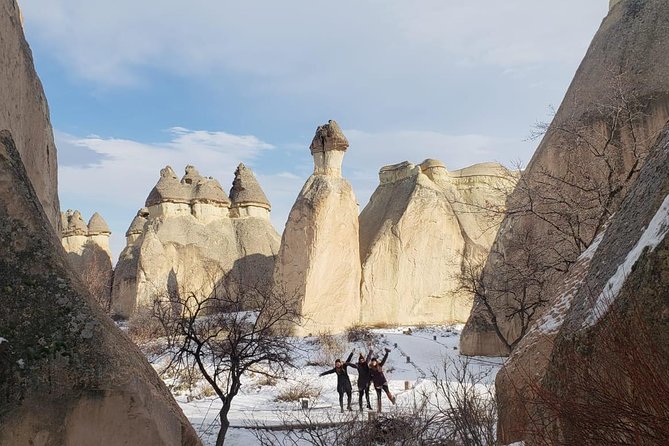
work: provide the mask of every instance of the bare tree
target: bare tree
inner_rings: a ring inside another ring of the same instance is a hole
[[[218,286],[206,297],[194,291],[168,293],[157,298],[154,305],[154,317],[159,320],[165,331],[171,358],[164,371],[184,369],[198,371],[222,403],[219,415],[221,426],[216,442],[217,446],[223,445],[229,425],[228,414],[233,400],[242,386],[242,377],[250,372],[274,378],[283,376],[286,369],[292,366],[292,356],[296,347],[289,335],[293,325],[299,323],[300,318],[292,299],[268,290],[268,287],[243,285],[234,287]]]
[[[461,286],[474,293],[477,305],[484,310],[480,323],[491,326],[509,353],[525,334],[550,299],[552,290],[585,250],[589,247],[618,207],[637,176],[660,129],[643,130],[648,117],[646,111],[651,98],[641,98],[625,91],[626,75],[616,76],[611,85],[611,99],[606,104],[588,105],[589,113],[556,118],[551,125],[540,125],[534,136],[545,135],[552,147],[550,161],[542,160],[542,165],[532,166],[521,176],[514,191],[507,200],[505,212],[506,220],[485,264],[463,265]],[[582,109],[574,98],[575,109]]]

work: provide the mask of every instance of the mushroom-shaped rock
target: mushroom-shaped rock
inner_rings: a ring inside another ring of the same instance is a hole
[[[63,236],[71,236],[80,235],[84,236],[88,235],[88,227],[83,219],[81,213],[77,210],[73,211],[69,209],[66,213],[67,221],[67,225],[63,232]]]
[[[145,205],[148,207],[156,205],[165,202],[188,203],[190,200],[190,189],[181,184],[175,172],[170,166],[166,166],[165,168],[161,169],[159,181],[147,197]]]
[[[349,148],[349,143],[338,124],[333,120],[329,120],[327,124],[322,125],[317,128],[316,133],[312,141],[310,148],[312,155],[316,153],[330,151],[345,151]]]
[[[194,201],[205,203],[212,203],[221,204],[226,206],[230,206],[230,200],[218,181],[212,178],[206,178],[202,177],[197,184],[194,195]]]
[[[89,221],[88,226],[89,235],[107,234],[111,234],[109,227],[106,222],[99,213],[95,212],[92,216]]]
[[[341,176],[341,168],[345,151],[349,148],[349,144],[339,125],[333,120],[331,120],[326,124],[319,126],[312,141],[310,148],[311,153],[314,159],[314,174],[340,178]]]
[[[144,213],[146,208],[141,208],[138,212],[134,219],[132,220],[131,224],[126,232],[126,238],[132,235],[141,234],[147,221],[148,212]]]
[[[236,169],[232,187],[230,193],[230,198],[235,207],[252,205],[262,207],[269,210],[271,207],[270,203],[257,180],[251,169],[247,168],[242,162]]]
[[[185,173],[181,180],[182,185],[183,184],[195,185],[201,181],[206,179],[199,174],[198,170],[192,165],[188,165],[185,169]]]

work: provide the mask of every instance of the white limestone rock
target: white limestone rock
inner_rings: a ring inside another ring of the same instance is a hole
[[[238,282],[256,286],[270,283],[276,254],[279,248],[280,237],[269,221],[269,201],[258,206],[254,203],[243,203],[244,213],[231,212],[231,201],[216,179],[203,177],[193,166],[187,166],[183,177],[180,181],[170,166],[161,170],[160,179],[147,198],[146,207],[140,210],[126,233],[127,245],[118,259],[112,293],[113,313],[128,319],[138,308],[150,306],[156,297],[167,293],[192,291],[200,296],[207,296],[224,277],[231,276]],[[251,170],[246,168],[245,177],[255,179]],[[264,195],[256,181],[256,189]],[[264,212],[254,212],[256,206]]]
[[[380,172],[380,184],[360,216],[360,245],[362,264],[361,297],[362,301],[361,322],[365,324],[416,324],[466,320],[472,307],[473,297],[467,292],[460,290],[459,276],[465,262],[484,258],[494,239],[500,219],[496,212],[482,212],[492,205],[503,206],[505,195],[515,185],[515,177],[499,164],[491,163],[473,166],[459,171],[448,172],[443,164],[436,160],[426,160],[418,166],[408,162],[383,167]]]
[[[335,121],[318,128],[311,146],[315,166],[313,175],[309,177],[290,212],[282,238],[274,276],[275,288],[290,297],[299,299],[303,324],[295,330],[298,335],[339,332],[359,321],[360,307],[360,260],[358,238],[358,205],[350,183],[341,176],[341,165],[348,142]]]

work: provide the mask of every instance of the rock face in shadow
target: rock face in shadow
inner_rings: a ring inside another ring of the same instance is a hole
[[[138,349],[115,325],[92,299],[72,270],[59,241],[41,205],[9,131],[1,131],[0,136],[0,224],[0,242],[4,247],[0,254],[0,335],[3,339],[0,343],[0,445],[40,444],[45,446],[99,444],[198,445],[199,440],[166,387]]]
[[[59,227],[60,209],[57,191],[57,165],[56,152],[47,103],[41,83],[35,71],[31,51],[25,39],[21,22],[19,7],[15,0],[1,0],[0,8],[0,105],[0,129],[10,130],[37,195],[54,230],[58,233]]]
[[[501,165],[494,163],[480,164],[449,173],[444,164],[436,160],[427,160],[418,165],[407,162],[383,167],[379,173],[380,184],[360,216],[360,241],[362,265],[361,297],[362,301],[361,322],[365,324],[412,324],[454,322],[465,322],[471,310],[473,295],[462,288],[459,278],[467,262],[482,262],[490,249],[500,222],[505,199],[515,185],[515,176]]]
[[[114,274],[112,293],[112,307],[115,314],[124,318],[131,317],[137,309],[150,307],[154,299],[171,291],[190,292],[207,297],[225,276],[236,283],[255,287],[269,284],[279,246],[280,238],[270,221],[270,205],[251,170],[241,164],[236,171],[230,200],[216,179],[201,176],[194,166],[187,166],[181,181],[170,166],[162,169],[159,180],[148,196],[145,208],[139,209],[126,234],[127,245],[120,255]]]
[[[282,238],[274,275],[275,291],[300,301],[300,311],[304,319],[302,326],[296,328],[296,334],[303,335],[324,332],[340,332],[359,321],[360,313],[360,261],[358,221],[358,206],[350,183],[341,176],[341,168],[344,154],[348,147],[348,142],[336,122],[330,122],[318,128],[310,148],[314,161],[314,174],[308,178],[290,212]]]
[[[557,298],[555,292],[568,274],[570,268],[593,241],[605,222],[616,211],[635,179],[648,151],[669,117],[669,33],[669,5],[663,0],[624,0],[614,3],[596,35],[555,117],[508,203],[509,208],[518,211],[504,218],[484,271],[484,281],[502,333],[508,341],[522,337],[523,325],[518,317],[506,318],[514,296],[526,296],[526,301],[542,303],[537,314]],[[461,352],[468,355],[507,355],[509,350],[496,334],[486,307],[480,301],[475,304],[461,338]],[[532,286],[524,279],[509,284],[508,278],[517,272],[527,260],[527,246],[537,246],[531,263],[544,271],[536,277],[538,285]]]
[[[561,441],[565,444],[664,444],[669,438],[666,428],[666,393],[669,388],[669,236],[669,123],[633,187],[606,229],[580,261],[570,279],[563,287],[561,298],[547,311],[513,353],[497,377],[497,391],[500,407],[499,437],[502,444],[525,439],[528,445],[543,444],[547,440]]]

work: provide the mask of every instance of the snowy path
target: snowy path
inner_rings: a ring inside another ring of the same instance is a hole
[[[299,402],[281,402],[276,399],[279,393],[299,383],[321,390],[321,395],[310,402],[309,421],[314,422],[330,423],[350,419],[351,413],[340,414],[335,376],[317,377],[328,367],[308,365],[319,352],[313,351],[299,359],[299,367],[291,372],[287,379],[270,386],[260,386],[252,378],[248,379],[239,395],[235,398],[229,417],[232,426],[225,444],[253,445],[258,443],[248,426],[279,426],[284,423],[298,423],[306,420],[305,412],[300,409]],[[384,411],[409,411],[416,400],[426,392],[430,392],[429,379],[433,371],[443,371],[443,359],[457,359],[459,355],[458,345],[461,325],[421,328],[412,328],[412,334],[404,334],[405,328],[372,330],[379,336],[380,345],[375,354],[381,357],[383,347],[392,348],[384,368],[391,390],[397,397],[397,405],[392,407],[387,399],[383,399]],[[214,396],[190,401],[184,396],[177,396],[177,400],[188,418],[201,436],[205,446],[214,444],[219,425],[217,418],[220,402]],[[504,358],[470,358],[470,368],[475,372],[491,371],[486,380],[486,385],[492,385],[497,372]],[[349,370],[354,389],[352,404],[354,410],[358,405],[358,395],[355,388],[356,370]],[[343,350],[349,352],[354,348],[362,350],[361,344],[347,344]],[[411,390],[405,390],[405,381],[410,383]],[[373,404],[376,395],[370,395]]]

